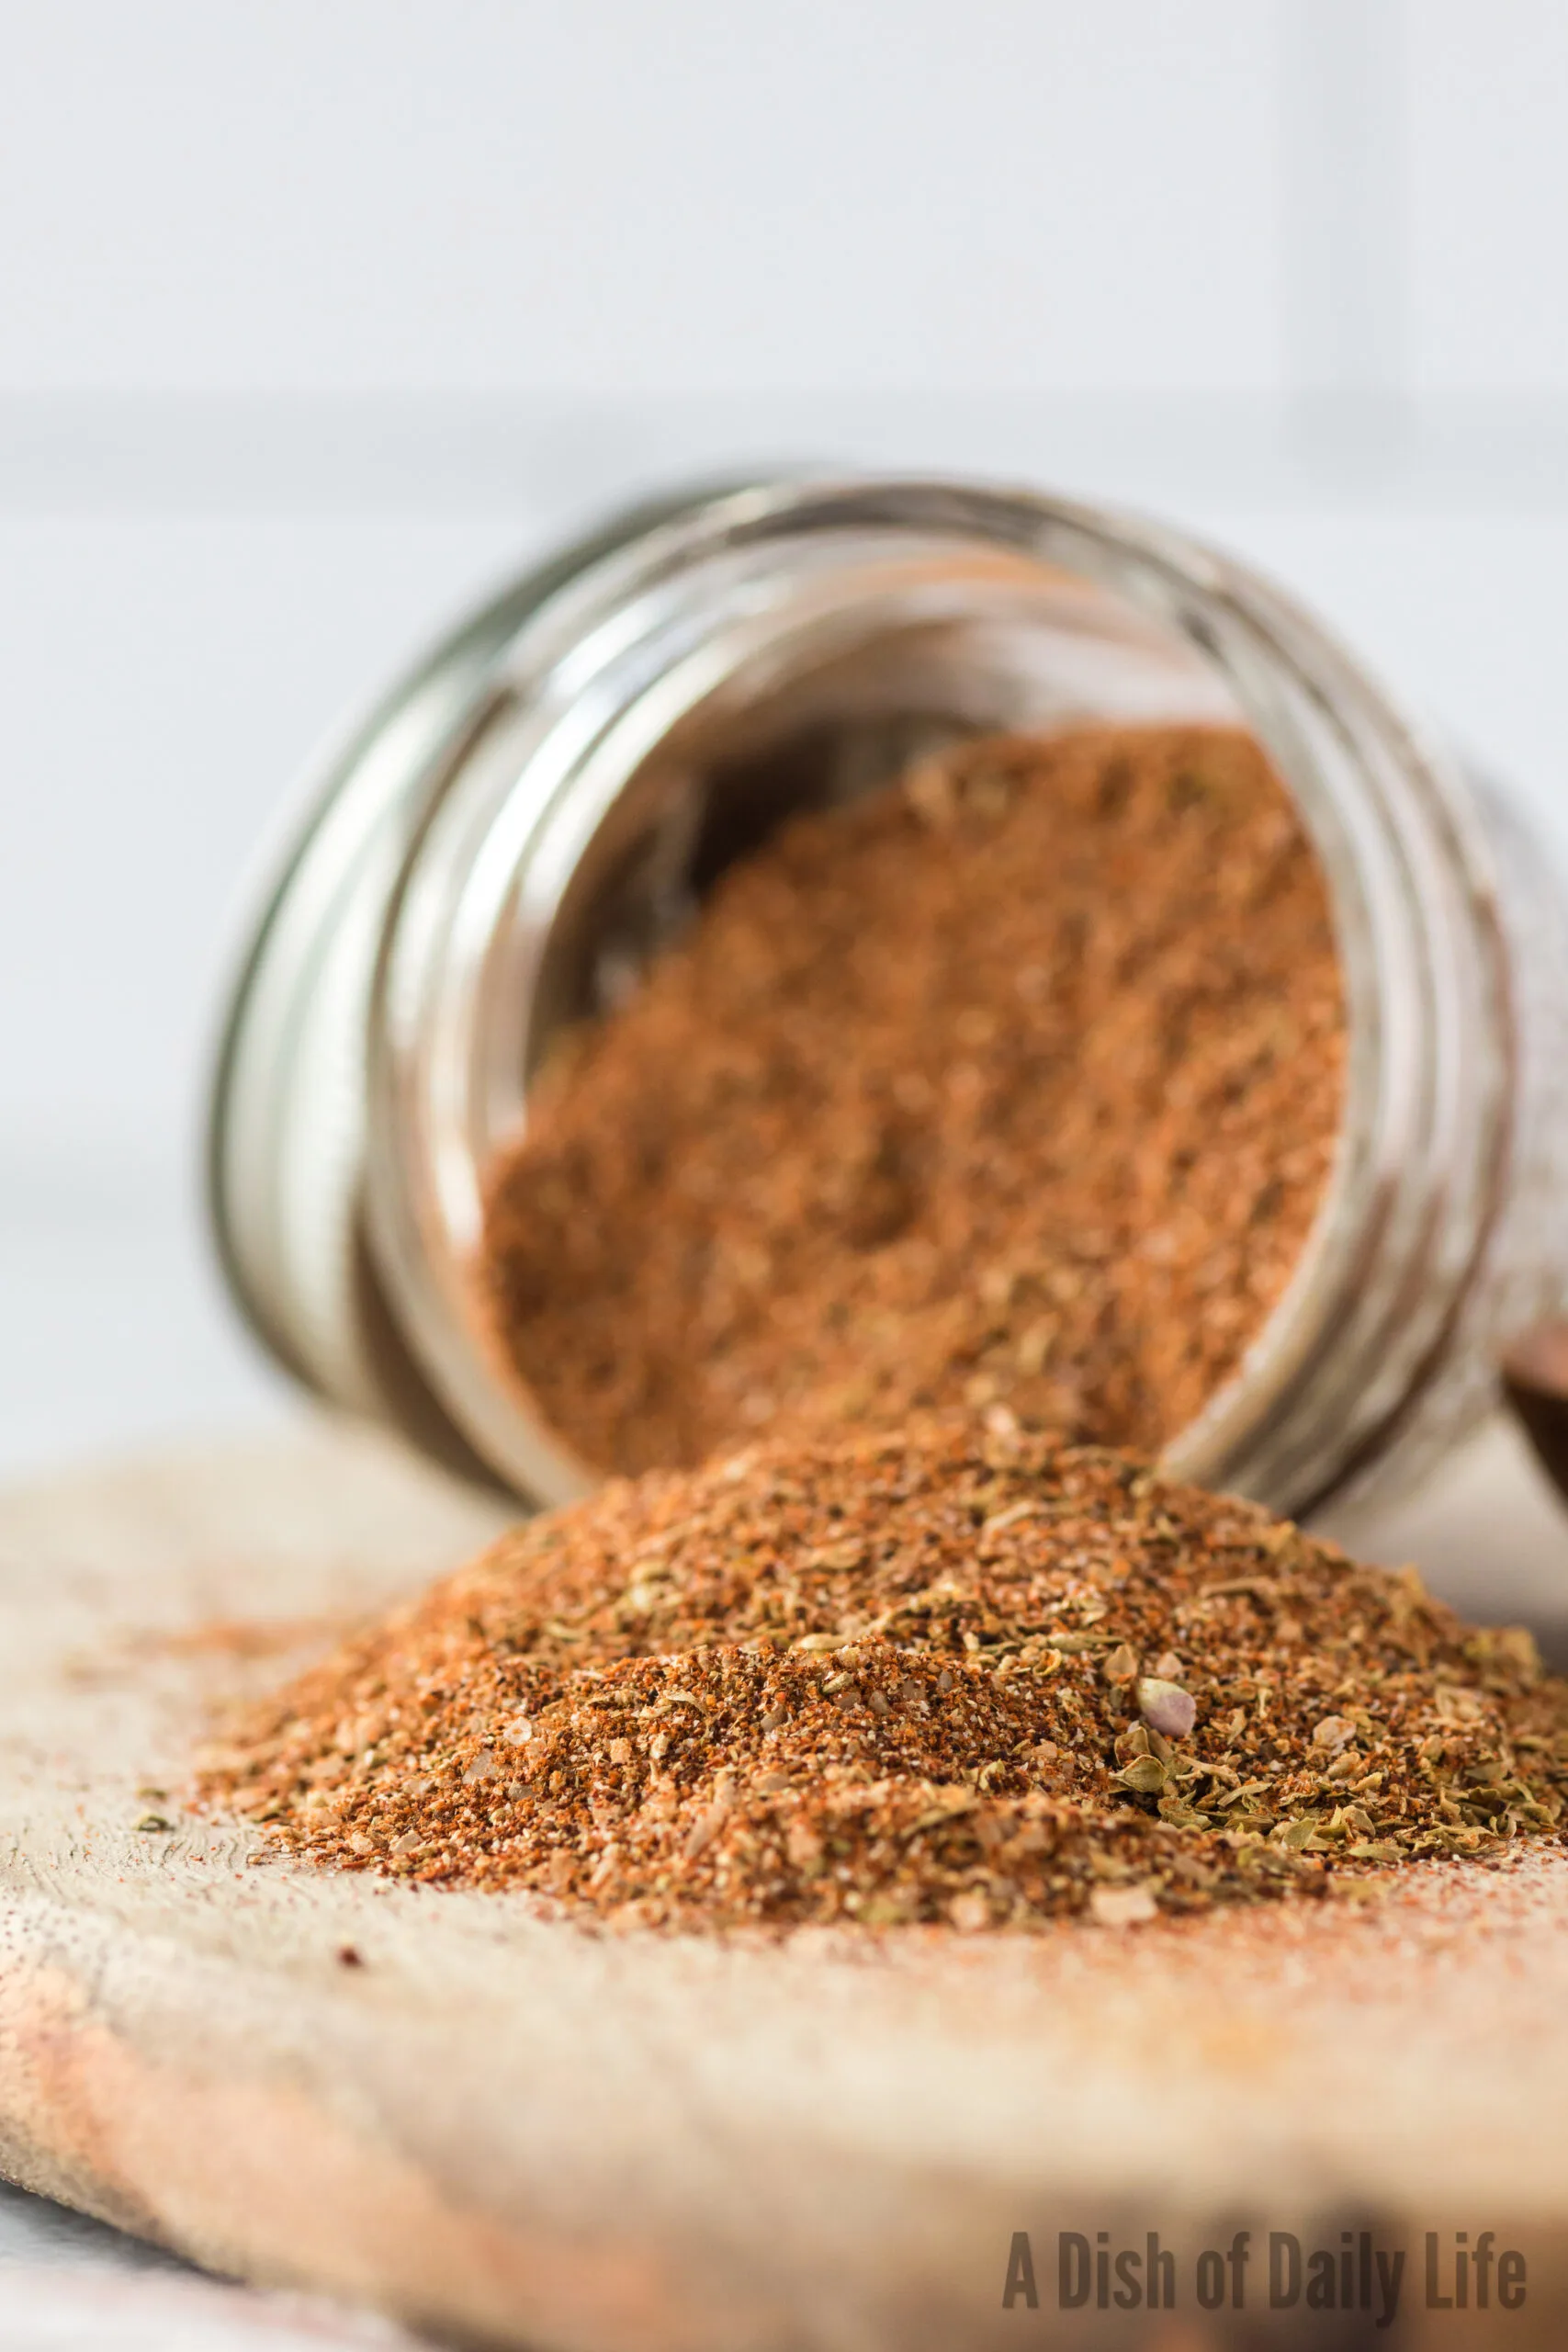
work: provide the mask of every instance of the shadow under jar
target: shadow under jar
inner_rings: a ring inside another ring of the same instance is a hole
[[[1240,725],[1263,744],[1293,797],[1328,888],[1349,1025],[1345,1108],[1334,1168],[1296,1272],[1233,1376],[1164,1452],[1172,1473],[1299,1514],[1333,1497],[1404,1484],[1491,1402],[1502,1343],[1568,1301],[1568,922],[1549,863],[1511,807],[1419,733],[1320,625],[1253,572],[1171,530],[1025,492],[942,480],[789,478],[644,505],[515,584],[445,643],[326,761],[240,970],[216,1072],[209,1142],[212,1214],[231,1288],[274,1355],[323,1397],[397,1425],[436,1456],[553,1504],[595,1480],[502,1363],[475,1301],[485,1172],[526,1125],[530,1082],[570,1026],[619,1003],[716,874],[794,810],[852,799],[933,748],[982,732],[1058,733],[1090,723]]]

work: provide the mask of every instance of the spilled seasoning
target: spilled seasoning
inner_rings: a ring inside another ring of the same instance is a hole
[[[1426,1594],[1415,1574],[1371,1570],[1250,1505],[1167,1482],[1123,1453],[970,1429],[830,1445],[762,1446],[697,1471],[614,1482],[588,1501],[533,1522],[233,1722],[201,1770],[200,1801],[259,1822],[280,1849],[320,1863],[442,1885],[532,1889],[625,1925],[944,1922],[965,1931],[1081,1914],[1122,1924],[1224,1903],[1322,1894],[1422,1860],[1502,1857],[1532,1838],[1557,1841],[1568,1774],[1568,1685],[1544,1675],[1528,1633],[1474,1631]]]

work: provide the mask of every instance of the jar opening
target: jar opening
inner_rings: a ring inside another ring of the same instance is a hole
[[[434,1267],[445,1294],[424,1314],[427,1351],[465,1419],[513,1476],[548,1453],[550,1494],[588,1483],[513,1380],[503,1396],[492,1340],[473,1340],[473,1271],[483,1223],[484,1175],[527,1127],[529,1090],[574,1026],[627,1003],[652,961],[680,935],[716,879],[795,813],[849,803],[879,787],[921,752],[974,734],[1060,735],[1096,722],[1248,725],[1245,668],[1211,623],[1228,618],[1213,594],[1111,526],[1091,530],[1068,511],[976,492],[959,523],[951,498],[887,525],[892,489],[782,493],[775,513],[711,512],[580,588],[546,621],[570,667],[570,692],[555,695],[522,644],[511,667],[525,729],[481,774],[460,779],[432,831],[447,880],[444,921],[400,922],[388,961],[388,1001],[418,1008],[402,1052],[392,1039],[383,1070],[425,1068],[432,1080],[401,1141],[383,1153],[382,1241],[423,1281]],[[1234,1422],[1285,1387],[1307,1351],[1301,1325],[1323,1319],[1314,1273],[1342,1171],[1337,1166],[1292,1284],[1236,1376],[1200,1419],[1199,1440],[1217,1425],[1235,1453]]]
[[[1349,1012],[1350,1069],[1341,1148],[1295,1276],[1236,1375],[1168,1452],[1171,1467],[1294,1508],[1325,1491],[1426,1377],[1496,1217],[1507,1147],[1507,1004],[1486,910],[1489,873],[1445,773],[1322,629],[1253,576],[1177,535],[1025,493],[937,481],[791,481],[702,501],[602,544],[525,610],[480,683],[491,721],[453,767],[431,776],[398,878],[378,907],[379,953],[371,984],[363,1182],[373,1255],[393,1314],[441,1406],[479,1453],[523,1490],[552,1500],[586,1484],[584,1468],[502,1380],[474,1330],[470,1283],[488,1163],[527,1121],[529,1091],[572,1025],[624,1003],[717,880],[790,813],[859,797],[923,749],[995,729],[1051,735],[1091,720],[1216,719],[1247,728],[1290,786],[1329,886]]]

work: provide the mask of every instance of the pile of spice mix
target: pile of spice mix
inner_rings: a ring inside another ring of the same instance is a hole
[[[1055,1435],[1157,1453],[1235,1373],[1294,1272],[1331,1170],[1342,1114],[1346,1014],[1325,884],[1289,796],[1255,740],[1236,729],[1168,725],[968,740],[852,805],[799,814],[720,876],[688,927],[618,1010],[570,1034],[531,1092],[525,1131],[489,1171],[476,1311],[498,1365],[589,1465],[627,1474],[697,1462],[758,1438],[827,1438],[996,1407]]]
[[[430,1884],[533,1890],[615,1924],[704,1928],[818,1922],[1025,1928],[1083,1913],[1108,1924],[1331,1888],[1421,1859],[1498,1858],[1525,1839],[1557,1838],[1568,1774],[1568,1685],[1544,1675],[1528,1633],[1472,1630],[1427,1595],[1415,1573],[1374,1571],[1249,1504],[1168,1482],[1122,1453],[970,1426],[822,1446],[765,1444],[701,1468],[611,1483],[587,1501],[532,1521],[233,1723],[200,1777],[204,1803],[247,1815],[293,1855]]]

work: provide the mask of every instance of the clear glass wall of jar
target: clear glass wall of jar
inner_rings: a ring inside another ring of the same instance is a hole
[[[611,1003],[687,910],[718,839],[743,845],[824,781],[844,797],[891,775],[928,744],[976,729],[1052,729],[1090,719],[1218,718],[1251,727],[1290,786],[1328,878],[1351,1018],[1348,1106],[1335,1172],[1295,1277],[1235,1377],[1167,1451],[1172,1471],[1291,1510],[1410,1479],[1488,1404],[1499,1344],[1568,1301],[1568,920],[1548,859],[1515,809],[1427,738],[1318,623],[1253,572],[1171,530],[1026,492],[946,481],[795,478],[678,499],[629,514],[512,589],[450,639],[326,761],[251,942],[231,1006],[214,1088],[210,1163],[214,1220],[231,1288],[272,1351],[322,1396],[395,1423],[434,1453],[550,1502],[592,1481],[495,1361],[472,1300],[484,1168],[526,1121],[528,1082],[564,1024]]]

